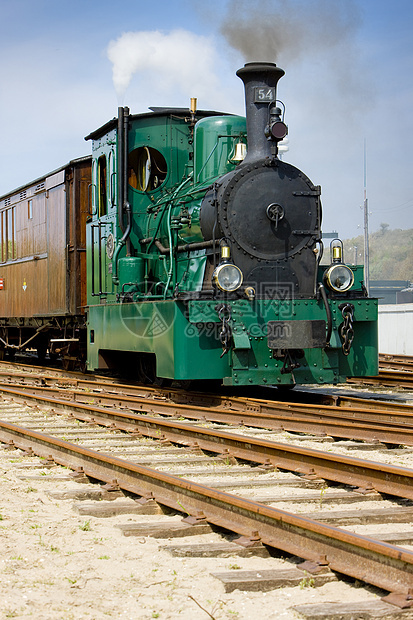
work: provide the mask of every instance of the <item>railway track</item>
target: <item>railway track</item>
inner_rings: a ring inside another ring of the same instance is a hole
[[[384,354],[379,354],[379,365],[381,369],[390,369],[408,372],[413,372],[413,356],[396,355]]]
[[[358,398],[319,397],[330,404],[293,404],[246,397],[218,396],[113,384],[108,378],[85,379],[71,373],[29,371],[19,366],[12,371],[0,368],[4,398],[0,438],[9,448],[19,448],[27,454],[40,456],[49,467],[58,464],[74,469],[77,481],[98,480],[114,493],[129,493],[138,500],[116,509],[138,515],[169,509],[186,515],[182,523],[176,523],[167,537],[207,531],[212,527],[239,536],[239,545],[220,542],[210,549],[190,545],[192,554],[235,553],[233,548],[246,549],[254,556],[273,548],[288,554],[290,561],[286,575],[266,569],[233,573],[213,573],[226,590],[271,590],[281,584],[302,584],[302,569],[318,586],[343,574],[381,588],[388,616],[396,618],[410,610],[413,579],[413,552],[396,545],[413,545],[413,532],[403,531],[413,519],[413,469],[392,466],[392,453],[409,462],[409,450],[395,444],[408,445],[411,428],[411,407],[398,403],[366,402]],[[334,417],[348,418],[353,429],[361,425],[365,432],[383,433],[380,440],[364,434],[364,442],[354,442],[354,434],[344,430],[353,441],[333,443],[332,436],[320,436],[320,420],[331,425]],[[157,522],[149,527],[124,525],[123,535],[131,536],[147,534],[165,536],[165,526]],[[79,509],[95,515],[114,512],[105,502]],[[377,462],[350,455],[353,450],[374,449]],[[313,427],[318,435],[308,438],[285,431],[291,421],[294,432],[310,432]],[[186,553],[185,547],[173,546],[169,551],[177,556]],[[354,510],[333,510],[342,504]],[[296,567],[295,557],[302,559],[301,568]],[[357,523],[362,532],[349,531]],[[325,451],[310,446],[329,446]]]
[[[412,370],[407,371],[395,370],[379,370],[378,376],[374,377],[352,377],[347,379],[348,384],[388,388],[402,388],[411,390],[413,387],[413,374]]]
[[[406,404],[369,400],[347,396],[315,396],[320,402],[316,403],[290,402],[257,398],[187,392],[180,390],[164,390],[141,386],[115,384],[106,379],[95,378],[90,380],[78,375],[66,376],[7,370],[1,369],[0,374],[0,384],[4,392],[19,398],[36,398],[45,403],[74,407],[79,411],[86,409],[102,416],[102,409],[113,409],[136,414],[202,421],[207,420],[217,423],[261,428],[277,431],[300,432],[327,435],[338,438],[380,442],[387,445],[413,445],[412,407]],[[299,398],[294,393],[290,398]],[[304,393],[301,398],[310,397]]]
[[[351,377],[346,380],[349,385],[355,385],[371,387],[394,388],[398,388],[412,390],[413,386],[413,356],[400,356],[380,354],[379,359],[379,374],[376,376],[366,377]],[[26,372],[29,367],[23,363],[11,363],[0,362],[3,366],[12,367],[16,373],[19,369]],[[68,377],[74,377],[80,373],[69,372],[48,368],[49,374],[56,377],[64,374]],[[40,371],[46,371],[45,368],[39,368]],[[98,380],[103,381],[104,377],[99,377]],[[108,378],[107,383],[113,380]]]
[[[309,449],[297,449],[266,440],[204,429],[184,423],[147,420],[137,420],[137,416],[102,410],[102,419],[96,420],[96,407],[93,407],[94,422],[82,423],[82,429],[77,425],[71,430],[66,427],[60,430],[64,436],[85,437],[84,433],[90,433],[90,424],[98,422],[110,427],[102,451],[85,447],[85,439],[73,443],[50,435],[54,426],[56,435],[56,416],[50,421],[38,420],[44,416],[37,411],[36,417],[26,411],[27,405],[19,405],[21,412],[13,413],[15,406],[10,402],[12,421],[2,421],[0,435],[2,441],[53,462],[77,469],[77,475],[81,478],[87,476],[137,495],[143,505],[157,503],[187,514],[186,526],[209,524],[238,533],[246,545],[263,544],[277,548],[311,562],[304,564],[305,570],[324,571],[327,563],[329,569],[366,581],[391,592],[387,600],[401,606],[410,605],[409,588],[413,578],[413,554],[378,540],[364,538],[322,523],[323,517],[318,514],[316,519],[287,512],[268,506],[268,502],[277,503],[277,498],[268,497],[260,502],[226,493],[213,486],[202,485],[187,478],[180,480],[181,473],[171,475],[157,468],[153,469],[141,464],[144,457],[140,454],[140,464],[130,463],[130,449],[127,459],[107,454],[109,439],[119,441],[120,428],[130,431],[128,443],[139,441],[137,433],[157,438],[165,450],[166,443],[186,444],[185,454],[202,451],[220,453],[220,467],[240,459],[264,466],[262,472],[272,472],[271,487],[281,487],[278,470],[299,472],[307,483],[324,484],[326,480],[351,484],[363,491],[391,493],[402,498],[411,498],[411,482],[413,470],[402,469]],[[47,426],[47,434],[26,427],[34,425]],[[8,408],[7,401],[2,406],[4,419]],[[181,466],[188,457],[180,456],[177,460]],[[390,509],[393,520],[397,511],[393,505]],[[231,476],[237,473],[232,464]],[[20,421],[24,426],[16,424],[16,415]],[[391,478],[393,486],[388,486]]]
[[[352,377],[347,379],[347,383],[351,384],[387,388],[394,388],[413,389],[413,357],[409,356],[400,356],[381,354],[379,357],[379,374],[375,377]]]

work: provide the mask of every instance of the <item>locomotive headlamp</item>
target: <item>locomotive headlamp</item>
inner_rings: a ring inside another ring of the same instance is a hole
[[[327,286],[332,290],[336,292],[345,292],[351,288],[354,282],[354,273],[348,266],[338,263],[330,266],[326,271],[324,275],[324,281]]]
[[[336,238],[331,241],[330,248],[330,256],[331,264],[324,274],[323,278],[326,285],[332,290],[336,292],[345,292],[351,288],[354,282],[354,274],[352,270],[343,263],[343,244],[341,240]]]
[[[240,269],[232,263],[226,262],[228,263],[223,263],[217,266],[212,277],[214,284],[221,290],[225,292],[233,292],[240,288],[243,280],[243,275]]]

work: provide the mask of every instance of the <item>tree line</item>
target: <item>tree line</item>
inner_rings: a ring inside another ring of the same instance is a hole
[[[413,229],[404,230],[400,229],[390,230],[388,224],[382,223],[379,230],[369,235],[370,273],[370,280],[404,280],[413,281]],[[348,264],[363,264],[364,260],[364,239],[363,234],[359,236],[343,241],[344,249],[344,261]]]

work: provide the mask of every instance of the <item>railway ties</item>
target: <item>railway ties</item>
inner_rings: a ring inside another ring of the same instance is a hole
[[[327,563],[330,570],[341,572],[360,578],[363,570],[363,579],[380,587],[397,593],[399,605],[408,604],[408,584],[411,578],[409,566],[413,569],[413,556],[395,547],[388,556],[389,546],[377,540],[373,541],[323,523],[321,513],[314,522],[311,515],[293,514],[269,505],[279,502],[280,491],[292,488],[286,474],[270,471],[275,467],[264,467],[264,475],[271,480],[271,493],[260,491],[261,497],[248,499],[219,489],[219,485],[205,485],[191,480],[187,471],[185,480],[177,479],[177,473],[170,474],[158,468],[154,470],[87,448],[83,439],[81,447],[59,439],[48,441],[43,434],[34,430],[24,431],[14,424],[2,422],[1,440],[14,441],[13,445],[27,450],[31,449],[45,458],[77,468],[80,479],[87,477],[97,478],[117,489],[124,489],[142,498],[142,504],[148,508],[155,502],[181,512],[185,511],[190,516],[185,526],[177,526],[179,531],[191,529],[193,525],[224,528],[236,532],[245,539],[247,545],[264,544],[303,558],[313,563],[305,567],[320,572]],[[303,481],[314,488],[323,484],[322,480],[309,470]],[[297,496],[296,505],[314,500],[309,494],[306,498]],[[253,486],[257,470],[253,469],[253,476],[245,484]],[[254,442],[252,438],[243,438],[251,444],[264,445],[262,440]],[[288,495],[284,497],[290,505],[296,503]],[[360,510],[352,518],[361,521]],[[134,534],[142,535],[143,529],[138,527]],[[226,465],[225,458],[220,461],[219,469]],[[226,486],[236,485],[237,480],[232,479]],[[182,467],[186,458],[181,458],[178,462]],[[233,460],[230,452],[227,456],[228,463]],[[399,510],[400,520],[412,517],[403,516]],[[164,438],[162,450],[169,449],[166,445]],[[216,476],[216,471],[211,471],[209,477]],[[351,516],[347,515],[347,525],[351,522]],[[344,517],[336,515],[337,523]],[[109,430],[110,437],[114,437],[114,431]],[[222,442],[225,433],[219,435]],[[232,471],[235,465],[227,465]],[[392,520],[396,511],[392,508]],[[331,512],[326,521],[334,516]],[[388,568],[383,571],[383,562]],[[126,528],[124,533],[132,533]],[[355,563],[363,568],[355,568]],[[377,497],[372,493],[371,500]],[[328,502],[335,500],[329,497]]]
[[[318,476],[341,482],[350,480],[345,466],[344,472],[340,472],[337,461],[327,466],[325,459],[321,462],[314,454],[301,452],[295,458],[283,445],[279,449],[271,448],[264,442],[252,450],[247,441],[239,437],[232,437],[197,428],[191,430],[186,423],[175,422],[174,419],[196,420],[205,423],[206,419],[218,424],[217,429],[230,422],[235,432],[237,425],[254,427],[276,431],[315,432],[321,436],[329,431],[332,436],[370,440],[373,449],[379,441],[389,445],[411,445],[411,407],[398,404],[386,411],[384,403],[375,403],[380,409],[367,409],[359,400],[345,398],[346,407],[320,406],[270,402],[230,397],[222,399],[221,408],[201,407],[197,404],[180,403],[173,400],[183,398],[181,394],[171,394],[169,399],[161,392],[162,399],[144,399],[124,394],[123,390],[143,390],[147,388],[121,386],[117,394],[109,394],[108,406],[123,404],[121,411],[94,406],[96,401],[105,403],[106,394],[66,389],[62,400],[62,391],[58,388],[34,388],[29,385],[22,390],[10,387],[4,388],[4,392],[25,399],[35,399],[74,411],[78,418],[85,420],[93,419],[100,424],[151,437],[163,436],[163,440],[196,445],[200,449],[218,452],[232,452],[235,458],[251,459],[251,451],[256,462],[272,466],[280,466],[292,469],[297,468],[297,460],[300,461],[301,472],[308,475],[317,468]],[[384,484],[376,480],[367,482],[368,475],[364,472],[355,476],[353,471],[353,484],[363,487],[369,484]],[[397,494],[397,486],[390,478],[388,484],[380,488],[381,492]],[[406,485],[401,485],[402,493],[407,493],[411,483],[409,479]],[[350,429],[343,424],[342,420],[346,415],[351,423]],[[323,417],[331,417],[332,423],[328,428]],[[382,423],[382,428],[372,425],[371,420]],[[139,410],[140,414],[132,413],[128,408]],[[197,394],[185,398],[197,399]],[[213,401],[220,400],[215,397],[208,397]],[[251,432],[241,428],[241,432]],[[307,421],[312,418],[314,424]]]
[[[77,384],[74,398],[68,383],[65,388],[59,387],[54,395],[66,397],[55,400],[50,392],[37,395],[42,403],[36,414],[22,412],[26,426],[35,422],[30,433],[59,431],[65,445],[59,447],[56,462],[65,454],[79,481],[100,477],[112,490],[105,493],[132,493],[141,499],[115,508],[137,518],[146,513],[152,522],[121,529],[126,536],[166,536],[165,526],[158,519],[165,506],[181,513],[185,509],[196,525],[181,522],[182,515],[174,518],[175,525],[166,537],[189,536],[189,532],[208,532],[233,530],[251,547],[236,547],[260,553],[272,548],[307,560],[305,578],[315,586],[336,577],[336,573],[354,574],[354,564],[369,564],[363,580],[371,583],[379,564],[390,565],[382,579],[393,580],[393,586],[387,581],[387,590],[393,592],[391,609],[410,604],[409,583],[409,551],[398,546],[412,544],[410,499],[411,481],[409,470],[391,467],[383,462],[372,464],[339,452],[362,443],[332,441],[332,437],[317,435],[311,442],[328,448],[322,451],[307,447],[303,436],[265,428],[265,418],[270,419],[275,406],[286,411],[286,419],[294,417],[294,406],[251,399],[207,397],[215,406],[202,409],[196,395],[162,392],[131,397],[124,385],[120,396],[113,385],[89,387],[82,395]],[[289,566],[284,576],[278,570],[234,571],[230,575],[217,571],[212,572],[227,593],[237,589],[270,591],[282,584],[296,584],[303,570]],[[114,513],[105,501],[78,507],[81,514],[107,516]],[[26,400],[28,409],[36,394],[27,385],[16,388],[8,385],[9,397]],[[409,454],[408,450],[386,450],[384,445],[372,441],[364,446],[381,454]],[[389,546],[396,549],[403,567],[393,566],[393,560],[376,553]],[[397,406],[399,424],[401,428],[409,426],[409,407]],[[176,544],[174,553],[203,554],[206,550],[193,544],[186,549]],[[234,553],[234,543],[217,542],[216,554]],[[341,408],[345,415],[357,419],[356,401]],[[123,472],[123,462],[139,460],[139,471]],[[366,535],[380,546],[355,547],[353,542],[363,540]],[[231,433],[214,416],[219,414],[229,416]],[[163,476],[178,478],[184,485],[183,491],[172,485]],[[232,415],[245,417],[247,412],[252,423],[249,429]],[[56,411],[42,422],[42,409],[48,405]],[[114,398],[111,406],[96,405],[95,399]],[[99,461],[109,450],[114,463],[103,465]],[[236,502],[225,509],[221,504],[228,494]],[[139,403],[139,413],[131,412],[129,399]],[[75,459],[66,444],[73,443],[78,451]],[[332,539],[330,534],[338,528],[344,538]],[[73,428],[65,428],[70,411]],[[384,408],[382,403],[379,414],[385,426]],[[211,410],[212,422],[207,422],[206,409]],[[42,439],[38,445],[51,456]],[[212,466],[205,458],[214,453]],[[154,479],[146,473],[154,467]],[[156,437],[160,448],[151,447]],[[17,426],[19,417],[8,421]],[[318,575],[308,572],[314,565]],[[207,494],[196,495],[201,487]],[[98,455],[97,465],[90,453]],[[398,570],[408,582],[399,579]],[[316,415],[316,406],[308,415]],[[107,427],[98,431],[98,423]],[[187,446],[180,453],[178,445]],[[309,521],[316,530],[307,528]],[[330,404],[324,409],[334,411]],[[396,502],[389,497],[400,496]]]
[[[74,401],[52,398],[49,391],[47,397],[32,391],[30,387],[23,391],[4,387],[4,392],[27,400],[38,398],[49,405],[55,405],[63,410],[70,409],[77,418],[141,435],[179,444],[186,444],[195,448],[223,454],[224,458],[235,458],[258,463],[270,467],[280,467],[301,472],[306,475],[312,475],[314,471],[318,477],[341,483],[350,483],[363,488],[373,487],[381,492],[413,498],[411,480],[410,476],[403,476],[389,466],[382,464],[378,467],[360,468],[356,462],[346,457],[347,460],[324,454],[322,458],[315,450],[292,448],[284,443],[280,444],[256,439],[252,445],[248,437],[242,437],[247,431],[242,429],[237,434],[194,426],[182,421],[175,421],[177,407],[183,417],[190,418],[193,413],[204,423],[208,416],[211,421],[228,422],[228,415],[231,420],[242,424],[246,415],[242,413],[224,412],[210,409],[201,411],[196,408],[164,402],[160,403],[151,401],[147,406],[153,414],[152,408],[164,414],[160,416],[137,414],[121,410],[114,410]],[[389,433],[393,444],[409,443],[409,429],[393,432],[391,426],[386,431],[385,439],[389,440]],[[272,417],[267,416],[261,419],[248,420],[249,425],[263,428],[274,427]],[[308,424],[300,425],[293,417],[292,422],[293,429],[301,432],[308,431]],[[283,425],[287,427],[295,408],[290,407]],[[165,412],[170,412],[171,406],[173,411],[172,420],[165,417]],[[341,435],[338,427],[343,425],[339,423],[333,427],[336,434]],[[377,434],[367,436],[377,441]],[[354,409],[350,414],[353,418],[356,413]],[[94,402],[88,393],[86,397]],[[278,422],[275,428],[281,430]],[[352,425],[358,424],[356,418]]]
[[[318,573],[325,559],[320,563],[320,550],[328,551],[324,556],[333,558],[328,563],[331,569],[350,574],[355,570],[346,564],[346,556],[350,554],[352,564],[354,564],[354,540],[361,546],[363,570],[374,561],[373,557],[381,548],[387,552],[387,547],[344,532],[340,533],[333,528],[314,522],[307,517],[302,517],[272,508],[268,508],[251,500],[246,500],[185,480],[179,488],[175,477],[159,472],[150,472],[145,468],[129,464],[113,457],[93,455],[91,451],[84,448],[71,448],[64,442],[56,441],[53,448],[49,445],[45,449],[44,438],[38,436],[41,445],[33,448],[35,452],[51,453],[57,463],[62,460],[62,450],[67,456],[70,449],[71,468],[81,453],[88,461],[77,474],[87,475],[103,480],[115,487],[123,488],[142,496],[144,505],[154,501],[182,511],[182,505],[190,515],[186,520],[187,524],[203,526],[205,522],[237,532],[247,539],[247,545],[261,543],[276,547],[304,558],[308,557],[317,564],[312,568]],[[405,562],[409,555],[398,550],[396,555],[402,558],[402,575],[396,576],[398,588],[405,575]],[[382,562],[384,558],[378,554],[376,560],[381,567],[380,583],[389,585],[388,574],[384,582]],[[307,548],[312,546],[307,538],[312,531],[314,549],[310,552]],[[145,531],[143,527],[136,527],[134,534],[143,535]],[[110,477],[114,475],[110,470],[116,465],[116,485]],[[131,536],[131,525],[123,531]],[[14,443],[21,446],[21,436]],[[388,571],[392,573],[398,568],[393,566]],[[306,564],[306,570],[310,572],[311,566]],[[335,548],[340,539],[340,549]],[[31,432],[31,440],[37,437]],[[331,536],[334,542],[328,542]],[[17,433],[17,429],[10,429]],[[53,454],[57,447],[57,454]]]
[[[101,412],[102,408],[168,418],[184,418],[201,422],[207,420],[222,424],[241,425],[278,431],[303,432],[364,441],[375,441],[390,445],[413,445],[412,407],[398,404],[364,402],[346,397],[338,407],[331,404],[290,403],[247,398],[222,397],[200,394],[186,394],[181,391],[147,389],[139,386],[111,386],[95,386],[93,391],[88,381],[85,389],[74,388],[70,385],[63,388],[60,383],[49,385],[22,384],[20,390],[9,382],[3,386],[3,392],[22,398],[36,398],[45,403],[54,403],[80,410]]]

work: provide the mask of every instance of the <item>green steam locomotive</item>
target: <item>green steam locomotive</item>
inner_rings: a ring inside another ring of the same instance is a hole
[[[248,63],[236,73],[245,84],[246,117],[196,109],[196,100],[192,100],[190,109],[151,108],[149,113],[131,115],[128,108],[119,108],[118,116],[85,138],[92,141],[92,182],[90,188],[90,217],[86,225],[87,267],[87,369],[118,368],[145,382],[166,381],[218,380],[228,386],[340,383],[348,376],[378,374],[377,327],[377,300],[368,298],[363,282],[363,267],[344,265],[341,241],[332,241],[329,265],[321,265],[322,249],[320,186],[315,186],[301,171],[279,158],[279,143],[287,134],[283,111],[277,99],[277,83],[284,72],[273,63]]]

